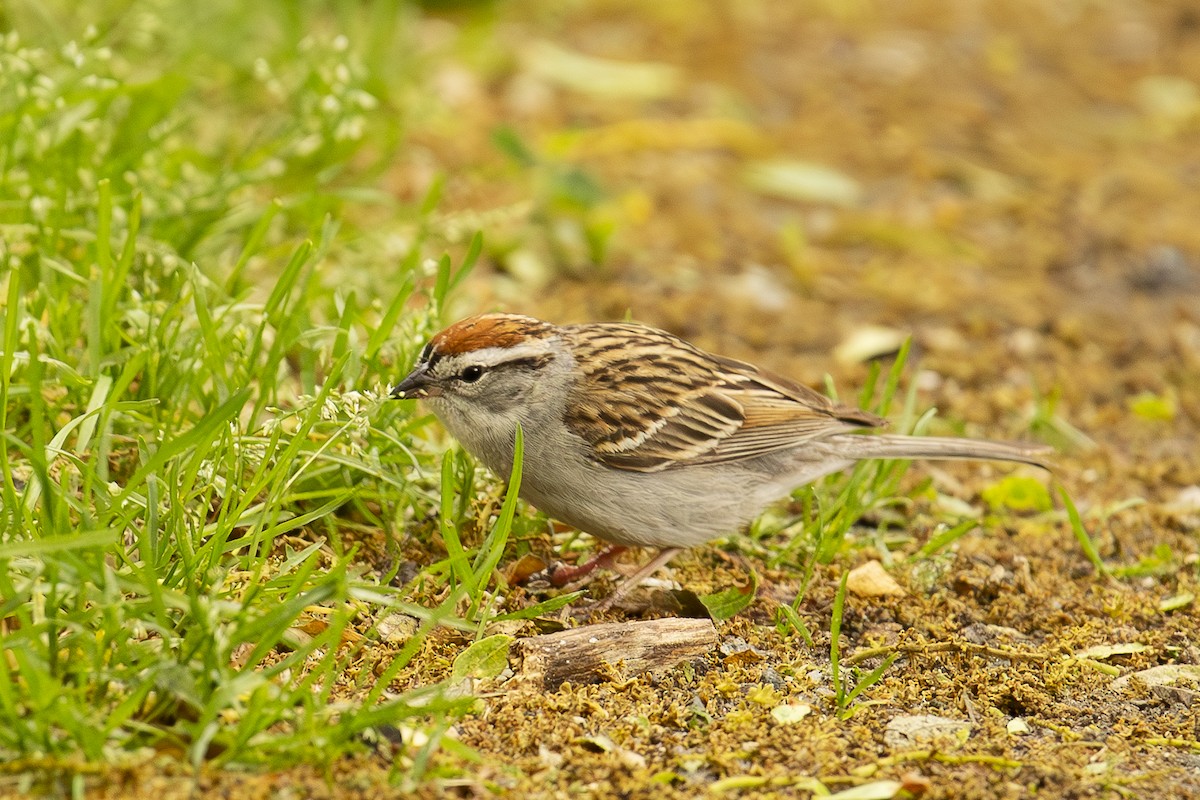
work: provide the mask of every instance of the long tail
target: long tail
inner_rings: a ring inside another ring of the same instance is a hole
[[[834,445],[839,452],[849,458],[862,459],[882,458],[889,459],[933,459],[996,460],[1018,462],[1050,469],[1044,458],[1052,449],[1042,445],[956,438],[895,435],[864,435],[838,434],[822,441]]]

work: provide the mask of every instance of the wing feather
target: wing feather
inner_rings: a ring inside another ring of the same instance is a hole
[[[752,458],[853,429],[883,425],[883,419],[862,410],[837,405],[818,392],[745,363],[708,354],[667,333],[640,326],[615,323],[566,327],[584,374],[574,390],[565,419],[567,426],[590,446],[596,460],[614,468],[647,472],[665,470],[683,463],[720,463]]]

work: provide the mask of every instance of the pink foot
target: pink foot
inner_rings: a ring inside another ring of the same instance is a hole
[[[561,565],[554,570],[549,579],[551,584],[556,587],[560,587],[589,574],[601,567],[609,567],[618,556],[629,548],[615,545],[605,549],[584,563],[575,566]]]

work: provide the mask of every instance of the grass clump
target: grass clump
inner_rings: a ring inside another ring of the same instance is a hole
[[[462,592],[424,609],[395,575],[368,575],[356,559],[356,529],[387,529],[431,512],[432,492],[406,476],[430,470],[433,454],[407,444],[424,422],[400,405],[377,402],[430,327],[450,288],[480,252],[477,241],[461,260],[428,260],[428,205],[409,212],[408,246],[384,280],[345,282],[343,292],[326,288],[363,264],[330,214],[353,200],[378,199],[353,187],[368,171],[356,168],[371,79],[343,37],[310,38],[287,69],[272,69],[270,51],[252,63],[260,91],[242,92],[235,64],[223,84],[197,74],[206,61],[175,40],[175,50],[132,66],[137,54],[117,25],[64,44],[28,43],[11,30],[0,39],[0,206],[0,422],[6,452],[0,466],[0,755],[34,782],[158,750],[177,753],[191,763],[325,764],[362,744],[364,730],[407,719],[442,732],[469,703],[438,685],[393,692],[391,683],[437,625],[465,626],[456,614]],[[375,623],[397,613],[418,621],[398,648],[384,647]],[[286,106],[249,128],[272,90],[287,96]],[[396,764],[408,781],[428,762],[403,755]],[[285,31],[302,12],[268,4]],[[362,698],[356,705],[335,700],[346,690]]]
[[[796,602],[802,598],[818,564],[830,564],[843,553],[853,529],[871,512],[909,502],[909,495],[901,490],[901,484],[911,462],[906,460],[874,459],[857,462],[850,470],[831,475],[816,483],[799,488],[795,494],[800,506],[800,518],[787,527],[794,532],[785,544],[771,555],[769,562],[772,566],[788,563],[800,564],[803,571],[802,587]],[[875,362],[860,393],[859,405],[886,417],[896,398],[912,341],[907,341],[899,351],[882,385],[880,366]],[[923,434],[933,415],[932,410],[915,419],[915,393],[910,390],[898,428],[906,433]],[[836,399],[836,393],[830,385],[829,394]],[[872,403],[878,389],[880,398]]]

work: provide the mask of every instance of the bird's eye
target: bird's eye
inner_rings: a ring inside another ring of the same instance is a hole
[[[470,365],[463,369],[459,378],[464,382],[469,383],[474,383],[481,379],[484,373],[484,367],[477,365]]]

